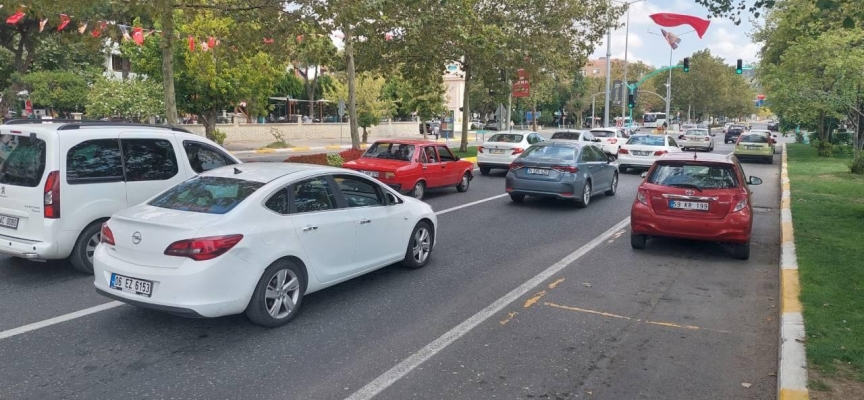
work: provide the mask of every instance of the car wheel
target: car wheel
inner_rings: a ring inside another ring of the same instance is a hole
[[[427,222],[421,220],[414,228],[411,235],[406,252],[405,257],[401,264],[405,267],[411,269],[418,269],[423,267],[428,263],[433,247],[433,242],[434,238],[432,226]]]
[[[88,274],[93,274],[93,258],[95,250],[101,240],[101,230],[102,222],[97,222],[90,225],[84,229],[77,240],[69,259],[74,268],[79,271]]]
[[[512,201],[517,203],[521,203],[524,201],[525,197],[525,195],[517,194],[510,194],[510,197]]]
[[[300,311],[306,285],[306,280],[305,270],[295,262],[283,259],[275,262],[266,269],[259,280],[245,313],[248,319],[256,324],[268,327],[276,327],[284,325],[291,321]]]
[[[623,166],[619,165],[619,169],[621,173],[625,173],[625,174],[629,172],[630,168],[627,166]]]
[[[768,156],[770,157],[766,157],[764,161],[765,161],[766,164],[773,164],[773,156]]]
[[[647,239],[646,235],[635,234],[631,233],[631,247],[634,249],[645,249],[647,241]]]
[[[418,181],[414,186],[410,194],[413,197],[418,200],[422,200],[425,194],[425,192],[426,186],[424,181]]]
[[[468,190],[470,183],[470,175],[468,172],[464,173],[461,181],[460,184],[456,187],[458,192],[465,192]]]
[[[590,204],[592,190],[592,186],[590,181],[586,181],[585,185],[583,187],[582,193],[580,199],[576,200],[576,206],[580,208],[585,208]]]
[[[491,168],[487,167],[482,167],[482,165],[479,169],[482,175],[487,175],[491,172]]]
[[[618,178],[618,173],[614,173],[613,175],[612,182],[610,186],[610,189],[605,192],[606,197],[607,196],[614,196],[617,192],[618,181],[619,177]]]
[[[749,259],[750,255],[750,241],[744,244],[733,244],[733,256],[738,259],[745,260]]]

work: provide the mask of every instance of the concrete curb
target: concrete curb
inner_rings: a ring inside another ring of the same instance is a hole
[[[791,209],[791,201],[790,182],[787,169],[787,150],[785,142],[782,149],[781,164],[781,237],[780,278],[781,302],[780,335],[778,365],[778,400],[809,400],[806,354],[804,343],[806,337],[801,304],[799,299],[800,289],[797,258],[796,254]]]
[[[308,147],[304,146],[281,149],[264,148],[252,150],[231,151],[232,154],[237,155],[260,154],[283,153],[302,153],[314,151],[341,150],[346,150],[351,148],[351,145],[336,145],[332,146],[326,146]],[[361,148],[364,149],[369,146],[361,143]]]

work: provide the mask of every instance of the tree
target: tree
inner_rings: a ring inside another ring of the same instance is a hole
[[[305,90],[306,98],[309,102],[308,113],[309,117],[314,117],[315,113],[315,107],[316,93],[322,93],[317,91],[322,66],[330,66],[335,58],[337,53],[336,48],[331,39],[327,34],[312,29],[310,25],[305,24],[307,33],[297,37],[299,42],[296,49],[296,55],[294,58],[294,66],[303,80]]]
[[[368,133],[367,128],[378,124],[381,118],[391,115],[392,111],[393,103],[387,99],[382,97],[382,90],[385,84],[384,78],[374,76],[370,73],[366,72],[361,74],[357,77],[356,94],[357,103],[356,104],[358,115],[363,115],[363,121],[357,121],[359,127],[363,128],[361,143],[367,143],[368,139]],[[325,98],[334,103],[341,99],[346,98],[349,88],[346,83],[339,81],[334,81],[333,87],[325,92]]]
[[[35,105],[48,107],[54,110],[67,111],[79,111],[83,110],[87,95],[89,82],[86,77],[72,72],[58,71],[36,71],[21,77],[20,81],[30,93],[30,98]]]
[[[146,121],[151,117],[164,115],[165,110],[162,95],[162,85],[150,79],[133,79],[121,80],[106,78],[101,78],[93,84],[87,97],[86,110],[88,117],[94,118],[117,117],[125,120]]]

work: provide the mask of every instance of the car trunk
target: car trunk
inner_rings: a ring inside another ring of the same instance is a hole
[[[701,135],[684,135],[684,140],[687,144],[698,145],[702,145],[706,144],[710,142],[709,136]]]
[[[563,169],[553,169],[553,167],[560,166],[566,167],[568,164],[552,159],[546,159],[528,160],[522,159],[517,161],[523,166],[513,172],[518,179],[526,179],[538,181],[555,182],[561,181],[566,173]]]
[[[489,158],[496,159],[494,158],[509,159],[513,158],[513,151],[517,149],[523,149],[520,143],[491,142],[490,142],[488,142],[483,144],[483,154]]]
[[[630,155],[635,157],[654,158],[659,157],[659,155],[654,156],[656,152],[661,151],[666,152],[667,150],[662,146],[638,145],[626,145],[622,147],[628,151]]]
[[[376,172],[380,173],[387,172],[395,172],[400,168],[408,165],[411,163],[407,161],[362,157],[343,166],[346,168],[362,172]]]
[[[59,182],[57,182],[57,191],[47,196],[45,190],[46,176],[50,175],[49,167],[52,163],[46,158],[48,153],[46,141],[39,135],[25,134],[19,131],[8,131],[0,135],[0,155],[0,235],[4,235],[27,240],[40,241],[44,240],[45,230],[45,217],[46,201],[56,202],[55,206],[59,211]],[[52,175],[55,180],[60,176],[56,173]],[[57,194],[57,199],[52,198]]]
[[[672,217],[685,217],[713,220],[724,219],[738,201],[732,189],[706,189],[700,192],[694,189],[651,184],[646,185],[653,210],[657,215]],[[672,208],[672,202],[676,202],[678,206],[687,208]],[[706,204],[708,209],[689,209],[704,207]]]
[[[223,215],[174,210],[145,205],[141,205],[120,212],[114,215],[108,223],[114,237],[115,244],[110,254],[115,257],[124,261],[138,265],[163,268],[177,268],[187,259],[183,257],[164,255],[165,250],[174,242],[187,239],[193,239],[201,228],[220,219]]]

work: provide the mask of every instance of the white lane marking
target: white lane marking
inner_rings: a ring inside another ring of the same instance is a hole
[[[450,208],[435,212],[435,215],[440,215],[479,204],[493,200],[507,196],[509,194],[505,193],[498,195],[494,196],[465,204]]]
[[[387,371],[350,396],[345,400],[366,400],[371,399],[423,363],[488,319],[502,310],[510,304],[550,278],[601,244],[618,231],[627,228],[630,222],[630,216],[617,224],[591,241],[516,288],[458,325]]]
[[[0,340],[43,328],[49,326],[85,316],[114,308],[125,304],[116,300],[108,303],[77,311],[56,317],[8,330],[0,332]]]

